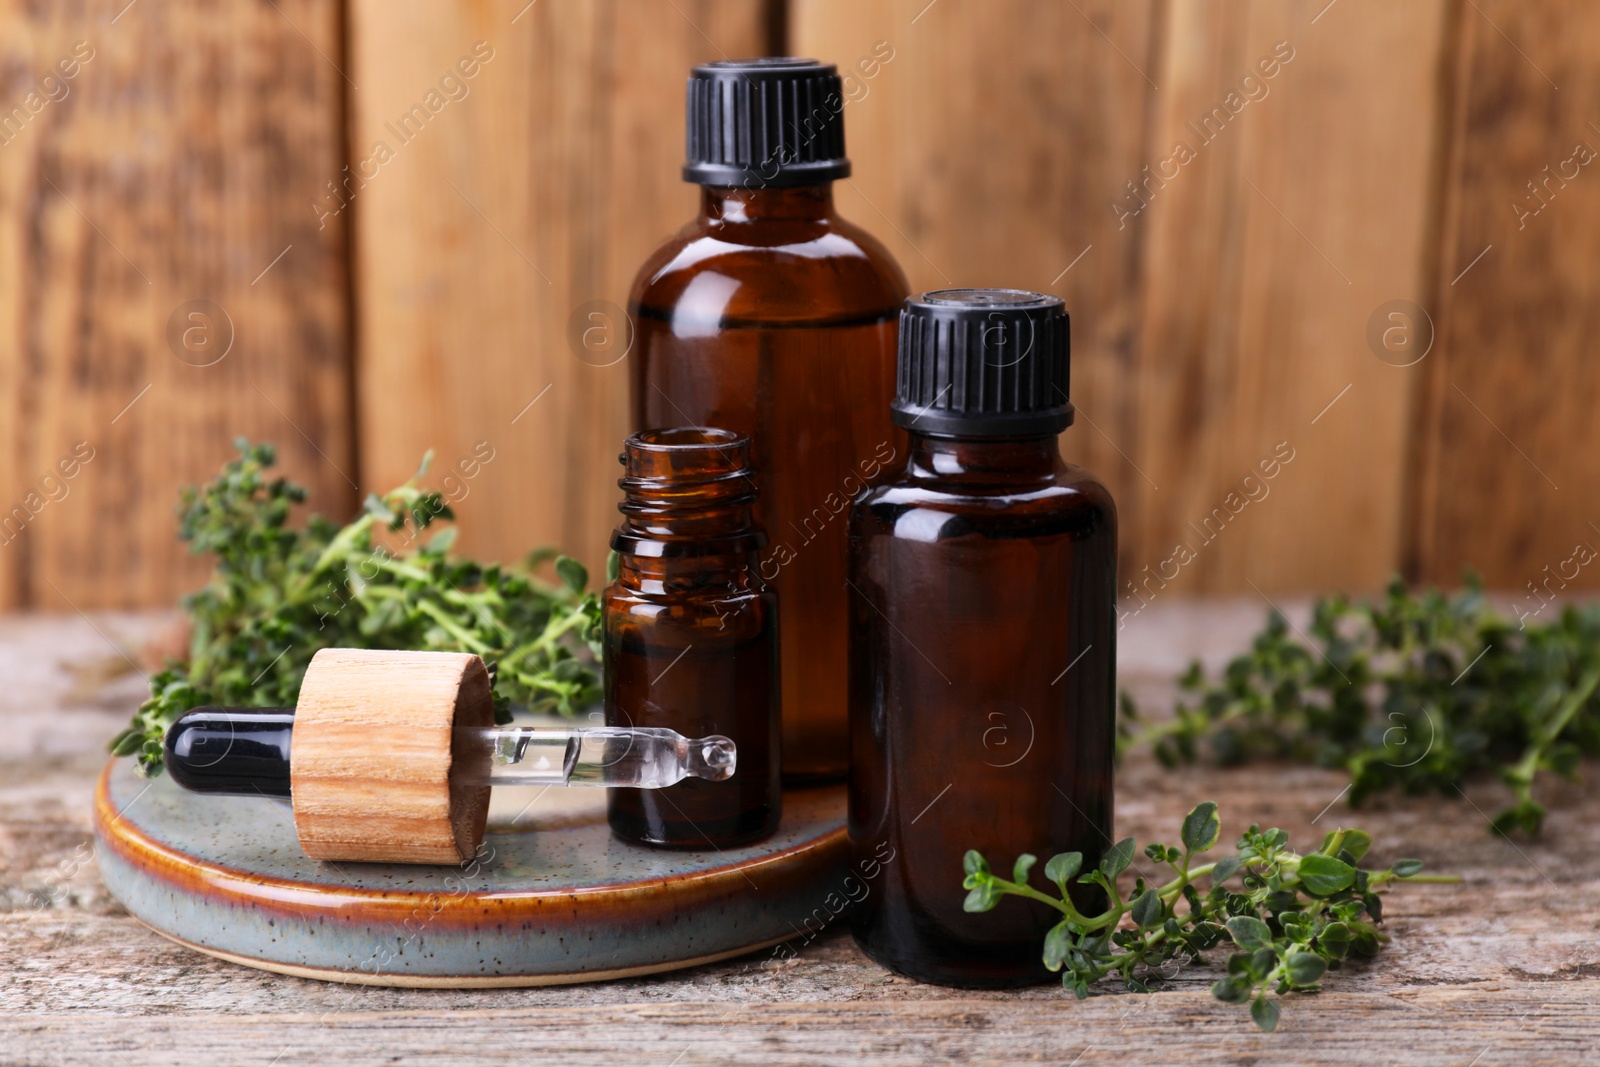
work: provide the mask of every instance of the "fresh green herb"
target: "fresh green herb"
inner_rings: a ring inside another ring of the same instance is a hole
[[[272,446],[239,440],[240,457],[227,463],[215,482],[183,491],[179,536],[197,553],[213,553],[217,564],[209,584],[183,601],[193,628],[186,661],[172,664],[151,678],[151,695],[109,747],[115,755],[138,755],[143,774],[160,774],[164,731],[179,715],[198,705],[283,706],[294,705],[305,669],[316,650],[331,647],[465,651],[483,656],[492,671],[497,720],[508,721],[511,704],[571,715],[599,700],[599,682],[592,655],[597,654],[600,608],[581,563],[566,557],[554,557],[555,584],[516,569],[449,556],[456,529],[449,526],[422,543],[423,532],[454,516],[441,494],[418,488],[414,479],[386,494],[368,496],[363,514],[343,528],[313,515],[300,530],[287,525],[292,508],[306,500],[305,488],[267,473],[276,460]],[[529,567],[551,558],[536,554]]]
[[[1492,609],[1474,578],[1454,597],[1433,589],[1411,594],[1397,581],[1377,603],[1357,603],[1339,595],[1316,600],[1307,636],[1296,633],[1275,611],[1248,652],[1232,660],[1217,683],[1208,683],[1197,661],[1180,680],[1181,697],[1174,719],[1143,725],[1131,698],[1123,694],[1120,749],[1149,744],[1166,766],[1197,759],[1204,741],[1219,762],[1228,766],[1259,757],[1285,758],[1345,769],[1352,777],[1348,797],[1354,806],[1381,790],[1460,796],[1460,783],[1475,773],[1494,772],[1513,789],[1514,802],[1491,821],[1497,833],[1539,832],[1546,809],[1532,795],[1537,777],[1546,770],[1571,778],[1584,756],[1600,755],[1600,605],[1569,607],[1545,624],[1509,618]]]
[[[1239,950],[1228,959],[1226,976],[1212,986],[1213,995],[1227,1003],[1247,1003],[1260,1029],[1273,1031],[1279,1019],[1279,1004],[1268,993],[1317,992],[1324,975],[1350,956],[1375,956],[1388,937],[1377,928],[1382,916],[1379,889],[1396,882],[1453,882],[1458,878],[1420,875],[1421,862],[1401,859],[1388,869],[1370,872],[1357,865],[1373,844],[1369,834],[1356,829],[1329,832],[1316,852],[1301,856],[1289,850],[1286,831],[1253,826],[1237,841],[1237,852],[1214,863],[1195,865],[1195,856],[1214,847],[1222,831],[1217,805],[1209,800],[1195,807],[1182,822],[1181,848],[1154,842],[1143,849],[1146,858],[1169,869],[1173,877],[1162,884],[1139,875],[1125,898],[1117,880],[1133,861],[1136,843],[1129,837],[1108,849],[1095,868],[1083,874],[1083,856],[1076,852],[1057,854],[1045,864],[1043,874],[1059,893],[1038,891],[1029,882],[1037,857],[1025,853],[1015,861],[1011,881],[996,876],[978,851],[965,853],[966,912],[987,912],[1009,894],[1044,903],[1064,916],[1043,938],[1043,964],[1052,971],[1063,971],[1063,985],[1084,999],[1095,982],[1114,973],[1130,991],[1149,992],[1172,967],[1194,962],[1226,938]],[[1089,900],[1110,901],[1109,907],[1085,915],[1079,905]],[[1203,878],[1210,886],[1202,895],[1199,884]]]

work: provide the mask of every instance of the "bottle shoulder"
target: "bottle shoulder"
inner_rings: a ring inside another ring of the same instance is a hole
[[[1080,466],[1063,463],[1050,478],[1020,480],[1014,483],[980,485],[940,476],[920,477],[903,472],[863,492],[855,501],[857,511],[878,514],[897,514],[907,510],[922,509],[958,514],[982,515],[1003,512],[1022,512],[1034,515],[1049,513],[1093,513],[1114,525],[1116,514],[1115,503],[1107,487],[1095,474]]]
[[[632,310],[647,317],[673,317],[685,310],[724,321],[782,322],[871,318],[880,319],[895,315],[909,290],[905,275],[883,244],[856,225],[836,217],[817,221],[770,220],[721,225],[702,218],[691,222],[649,256],[637,274],[629,297]]]
[[[673,628],[719,633],[736,624],[739,630],[762,625],[775,615],[777,606],[774,592],[757,585],[753,566],[723,582],[705,582],[686,587],[679,583],[669,585],[652,581],[633,583],[615,580],[601,592],[601,604],[604,627],[608,632],[617,625]]]

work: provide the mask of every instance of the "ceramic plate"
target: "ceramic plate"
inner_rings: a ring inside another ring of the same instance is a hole
[[[848,898],[843,785],[787,792],[781,829],[766,842],[724,851],[660,851],[614,840],[605,824],[603,791],[594,789],[496,789],[481,859],[460,867],[318,863],[300,852],[287,803],[261,798],[203,796],[186,792],[167,779],[141,780],[129,758],[110,762],[97,787],[94,813],[101,871],[107,886],[135,917],[173,940],[226,960],[299,976],[394,986],[519,986],[588,981],[650,973],[713,961],[810,934],[833,919]]]

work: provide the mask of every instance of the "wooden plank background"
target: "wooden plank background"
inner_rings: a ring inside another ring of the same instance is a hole
[[[348,515],[362,493],[403,480],[426,449],[464,521],[463,549],[501,559],[555,543],[598,565],[615,515],[614,459],[625,429],[625,357],[572,340],[597,325],[625,344],[624,298],[635,266],[694,210],[694,189],[679,181],[686,69],[704,59],[782,51],[820,56],[850,74],[846,115],[855,176],[838,187],[840,210],[887,241],[916,286],[1013,285],[1061,293],[1075,316],[1074,396],[1081,414],[1063,453],[1103,474],[1120,502],[1128,605],[1163,596],[1375,587],[1393,573],[1450,583],[1469,565],[1511,591],[1597,588],[1600,471],[1593,463],[1600,373],[1586,357],[1600,288],[1600,171],[1575,158],[1598,150],[1600,15],[1576,1],[1140,0],[870,0],[497,0],[469,5],[316,0],[231,5],[1,1],[0,156],[0,528],[0,606],[75,607],[168,603],[204,573],[173,539],[175,490],[215,469],[238,433],[275,440],[322,512]],[[234,343],[218,363],[203,343],[227,325],[200,299],[225,310]],[[94,458],[46,480],[82,441]],[[85,48],[69,81],[58,70]]]
[[[543,543],[566,546],[598,567],[616,517],[618,455],[626,426],[627,364],[569,343],[569,326],[603,301],[615,309],[600,327],[627,333],[622,308],[637,265],[696,208],[695,188],[682,182],[682,85],[690,65],[719,58],[759,53],[765,49],[765,10],[745,0],[611,2],[507,0],[481,5],[395,5],[387,0],[354,0],[351,6],[352,74],[362,87],[351,110],[353,154],[363,158],[413,104],[479,41],[493,51],[464,98],[443,108],[353,200],[357,233],[360,436],[364,484],[387,485],[407,478],[427,448],[437,449],[440,485],[454,466],[464,551],[512,559]],[[457,465],[477,450],[494,457],[469,482]]]
[[[0,567],[0,606],[56,610],[171,601],[207,573],[175,540],[177,488],[207,477],[228,457],[234,435],[276,441],[289,473],[309,484],[321,511],[345,516],[355,505],[346,230],[338,218],[322,226],[308,207],[343,164],[340,10],[321,0],[279,0],[272,4],[70,2],[42,5],[8,1],[0,4],[0,117],[13,119],[0,150]],[[76,450],[90,458],[65,479],[59,464]],[[20,532],[3,524],[20,507],[27,520]],[[77,55],[76,75],[66,80],[58,64]]]
[[[1394,297],[1418,300],[1422,285],[1443,3],[1423,0],[1404,4],[1174,4],[1158,81],[1163,87],[1150,149],[1187,140],[1198,153],[1137,217],[1146,234],[1139,388],[1141,466],[1161,488],[1145,494],[1138,516],[1140,567],[1170,558],[1179,544],[1194,551],[1193,576],[1174,580],[1187,592],[1370,587],[1395,570],[1399,545],[1411,376],[1375,358],[1363,337],[1373,309]],[[1232,91],[1244,96],[1244,108],[1205,144],[1194,131]],[[1260,462],[1290,456],[1275,478],[1263,478]]]
[[[1596,272],[1600,235],[1600,71],[1600,10],[1593,5],[1521,4],[1500,0],[1478,0],[1461,14],[1449,131],[1450,150],[1442,183],[1443,224],[1434,284],[1439,358],[1431,363],[1427,406],[1416,430],[1420,447],[1413,569],[1434,579],[1449,580],[1467,566],[1479,567],[1491,582],[1519,593],[1531,612],[1569,587],[1596,588],[1595,547],[1600,547],[1600,465],[1596,456],[1600,374],[1594,351],[1600,316]]]

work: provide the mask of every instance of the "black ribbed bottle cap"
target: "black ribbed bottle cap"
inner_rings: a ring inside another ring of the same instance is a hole
[[[951,289],[924,293],[907,299],[900,318],[896,394],[892,406],[894,423],[919,432],[960,436],[1019,436],[1060,432],[1072,423],[1075,411],[1069,400],[1069,318],[1061,299],[1048,294],[1013,289]]]
[[[684,180],[705,185],[751,188],[778,188],[820,183],[846,177],[851,173],[844,146],[842,82],[834,65],[801,58],[773,57],[712,62],[692,69],[687,88],[687,160],[683,172]]]

